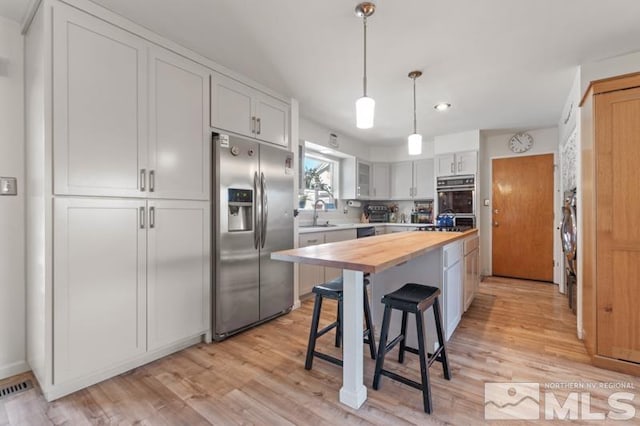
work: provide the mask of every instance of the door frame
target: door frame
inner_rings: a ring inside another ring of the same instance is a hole
[[[562,254],[560,235],[558,229],[560,225],[561,217],[559,211],[561,206],[560,175],[559,155],[557,151],[543,151],[541,152],[532,152],[525,155],[501,155],[488,157],[489,165],[487,173],[488,174],[483,193],[484,193],[483,200],[489,199],[489,208],[479,203],[481,209],[479,220],[482,228],[486,230],[488,246],[482,251],[486,257],[486,262],[481,262],[481,269],[485,268],[489,275],[493,275],[492,266],[493,235],[492,222],[493,194],[491,189],[493,184],[493,159],[517,158],[529,156],[548,155],[553,155],[554,170],[553,183],[554,199],[553,214],[553,225],[554,229],[553,238],[553,256],[554,260],[553,275],[553,283],[557,284],[561,283],[563,271]]]

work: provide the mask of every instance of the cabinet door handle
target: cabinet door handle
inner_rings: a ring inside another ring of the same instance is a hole
[[[454,173],[455,171],[455,163],[451,163],[450,168],[451,173]]]
[[[139,209],[139,213],[140,229],[145,229],[145,207],[140,207]]]
[[[144,192],[145,190],[146,192],[146,169],[140,169],[140,181],[139,183],[140,187],[140,191]]]
[[[251,133],[255,134],[256,132],[256,117],[254,116],[252,116],[251,121],[252,119],[251,129]]]
[[[316,243],[319,241],[316,239],[312,239],[314,240],[307,240],[308,245],[310,243]]]
[[[149,175],[149,192],[154,192],[155,190],[155,172],[154,170],[150,170]]]
[[[258,135],[261,134],[261,118],[257,118],[256,120],[257,124],[257,130],[256,132]]]
[[[149,227],[151,228],[155,228],[155,208],[153,205],[149,210]]]
[[[458,162],[458,171],[459,173],[462,169],[462,161]]]

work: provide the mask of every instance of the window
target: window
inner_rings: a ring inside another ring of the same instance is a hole
[[[338,195],[338,176],[339,162],[335,159],[323,155],[313,151],[306,151],[304,158],[302,179],[301,192],[299,196],[299,207],[302,209],[313,209],[315,201],[323,203],[326,210],[336,209],[336,199]]]

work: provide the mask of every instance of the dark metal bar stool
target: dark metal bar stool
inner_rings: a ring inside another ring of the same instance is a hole
[[[312,368],[313,358],[315,356],[342,367],[343,361],[330,355],[319,352],[315,350],[316,342],[317,339],[333,329],[336,328],[335,346],[340,348],[342,339],[343,296],[343,279],[340,277],[328,282],[314,286],[312,291],[315,295],[315,301],[309,340],[306,357],[305,369],[309,370]],[[370,281],[366,278],[369,274],[365,274],[363,299],[364,307],[364,315],[366,328],[363,332],[363,342],[369,345],[371,358],[376,360],[376,351],[375,338],[373,332],[371,313],[366,287]],[[322,302],[324,298],[329,299],[337,300],[338,304],[337,315],[336,321],[323,328],[322,330],[318,330],[321,311]]]
[[[444,338],[440,308],[438,297],[441,293],[438,288],[409,282],[399,289],[384,296],[381,301],[385,306],[377,361],[374,375],[373,386],[375,390],[379,390],[381,375],[385,376],[422,391],[424,408],[425,413],[432,413],[432,403],[430,391],[429,368],[433,362],[437,360],[442,363],[445,380],[451,380],[451,375],[446,353],[446,346]],[[383,369],[385,356],[397,343],[400,343],[398,362],[403,364],[405,351],[418,354],[420,359],[421,383],[416,382],[387,370]],[[423,323],[423,312],[433,305],[436,328],[439,344],[439,348],[432,354],[427,352],[425,344],[425,333]],[[407,313],[415,313],[418,338],[418,349],[406,346]],[[400,334],[387,345],[391,314],[393,309],[402,311],[402,321]]]

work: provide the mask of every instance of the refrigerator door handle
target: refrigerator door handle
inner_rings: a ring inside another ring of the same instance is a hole
[[[254,218],[254,248],[258,249],[260,242],[260,217],[258,212],[258,208],[261,202],[261,194],[259,194],[259,190],[258,179],[259,181],[257,170],[254,174]]]
[[[261,199],[262,203],[261,212],[261,248],[264,248],[266,242],[267,234],[268,208],[267,185],[266,179],[264,173],[261,173]]]

